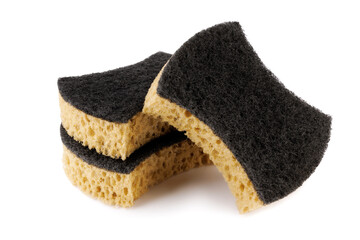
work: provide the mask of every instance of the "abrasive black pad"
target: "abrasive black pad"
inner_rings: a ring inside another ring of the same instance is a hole
[[[60,133],[63,144],[74,154],[85,162],[96,167],[110,171],[124,174],[128,174],[132,172],[139,164],[151,155],[159,151],[165,147],[167,147],[185,140],[187,139],[185,135],[181,132],[173,131],[165,135],[159,137],[155,139],[144,145],[135,151],[128,157],[126,161],[120,161],[104,155],[97,153],[95,149],[90,149],[75,140],[70,136],[67,133],[61,124],[60,129]]]
[[[136,114],[142,110],[144,99],[152,82],[162,67],[167,62],[171,55],[162,51],[152,55],[146,59],[136,64],[101,73],[90,74],[77,77],[66,77],[58,79],[58,87],[60,94],[64,100],[72,105],[76,108],[90,115],[112,122],[116,122],[125,123]]]
[[[278,80],[264,65],[247,40],[239,24],[235,22],[229,22],[212,27],[197,34],[189,40],[172,56],[164,70],[158,85],[157,92],[160,96],[169,100],[186,109],[210,127],[213,131],[228,147],[245,170],[260,198],[265,204],[272,202],[287,195],[301,185],[313,172],[322,158],[330,137],[331,118],[303,101],[288,90]]]

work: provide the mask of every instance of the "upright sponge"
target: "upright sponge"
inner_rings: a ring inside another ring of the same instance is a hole
[[[157,137],[170,131],[168,124],[164,123],[153,117],[146,115],[141,112],[145,96],[154,78],[171,55],[163,52],[159,52],[136,64],[101,73],[92,74],[76,77],[67,77],[58,79],[58,87],[60,95],[60,104],[62,124],[68,133],[70,135],[90,148],[94,148],[99,153],[124,160],[135,150],[144,144]]]
[[[121,161],[99,154],[93,149],[84,146],[68,135],[62,126],[60,131],[64,149],[63,160],[65,172],[68,177],[74,185],[78,187],[84,192],[109,204],[125,207],[133,206],[135,200],[147,191],[151,186],[161,182],[170,177],[177,174],[191,169],[197,167],[211,164],[208,155],[203,153],[202,150],[193,143],[182,133],[175,131],[155,139],[136,150],[126,161]]]
[[[284,197],[300,186],[313,172],[322,158],[330,136],[331,118],[303,101],[286,88],[264,65],[248,42],[239,24],[235,22],[229,22],[212,27],[197,34],[186,42],[171,58],[154,81],[146,97],[143,111],[156,117],[160,117],[181,131],[186,131],[187,136],[207,153],[213,162],[222,173],[235,197],[240,212],[246,212]]]

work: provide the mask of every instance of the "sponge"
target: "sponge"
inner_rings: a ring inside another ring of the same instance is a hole
[[[203,153],[202,150],[189,140],[186,137],[183,133],[174,131],[153,140],[133,152],[126,161],[121,161],[97,153],[95,149],[90,149],[78,142],[68,135],[65,129],[61,125],[60,130],[64,150],[63,161],[65,172],[72,183],[86,193],[108,204],[129,207],[133,205],[135,200],[137,199],[148,190],[150,186],[157,184],[174,175],[191,169],[197,167],[211,164],[208,155]]]
[[[58,79],[58,87],[60,95],[60,104],[62,124],[69,134],[84,145],[92,149],[94,148],[99,153],[124,160],[135,150],[144,144],[157,137],[170,131],[171,129],[168,124],[162,122],[158,119],[144,114],[141,112],[146,94],[154,78],[171,55],[163,52],[159,52],[152,55],[146,59],[136,64],[101,73],[90,74],[77,77],[67,77]]]
[[[229,22],[214,26],[193,36],[177,50],[155,79],[146,97],[143,112],[158,116],[181,131],[186,131],[186,135],[209,155],[212,161],[223,175],[236,199],[240,213],[244,213],[283,198],[300,186],[313,172],[321,160],[326,149],[330,137],[331,117],[306,103],[287,89],[264,65],[247,40],[238,22]]]

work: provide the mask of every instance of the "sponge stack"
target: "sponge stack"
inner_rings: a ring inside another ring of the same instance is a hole
[[[186,42],[172,55],[159,52],[136,64],[106,72],[74,77],[61,78],[58,82],[62,124],[60,131],[64,147],[63,159],[65,171],[70,180],[83,191],[108,203],[126,207],[133,205],[135,200],[147,191],[149,187],[181,172],[200,166],[214,164],[223,176],[235,198],[240,213],[246,213],[283,198],[298,188],[315,170],[322,158],[329,142],[331,129],[331,117],[305,102],[285,87],[263,63],[247,40],[238,22],[228,22],[211,27],[196,34]]]
[[[264,65],[247,40],[239,24],[234,21],[214,26],[197,34],[190,39],[174,54],[155,79],[146,97],[143,112],[159,117],[181,131],[186,131],[186,135],[209,155],[211,160],[223,175],[236,199],[239,212],[244,213],[275,201],[286,196],[300,186],[313,172],[322,158],[330,137],[331,118],[303,101],[286,88]]]
[[[166,123],[157,118],[142,113],[144,98],[153,80],[161,68],[171,56],[167,53],[159,52],[140,62],[130,66],[109,71],[76,77],[59,78],[58,83],[62,124],[60,132],[64,150],[63,159],[65,173],[73,184],[78,187],[84,192],[107,203],[124,207],[132,206],[135,200],[147,191],[150,186],[157,184],[174,175],[199,166],[212,164],[208,156],[182,133],[176,131]]]

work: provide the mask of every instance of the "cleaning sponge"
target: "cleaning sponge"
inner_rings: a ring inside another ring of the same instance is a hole
[[[296,189],[308,178],[318,165],[326,149],[330,136],[331,118],[303,101],[286,88],[264,65],[247,40],[238,22],[229,22],[212,27],[197,34],[186,42],[171,58],[155,79],[146,97],[143,111],[166,121],[181,131],[186,131],[186,135],[207,153],[212,161],[222,173],[235,197],[240,212],[246,212],[277,200],[287,195]]]
[[[101,73],[90,74],[77,77],[67,77],[58,79],[58,87],[60,95],[60,104],[62,124],[70,135],[90,148],[94,148],[99,153],[124,160],[135,150],[144,144],[157,137],[170,131],[169,125],[141,112],[145,96],[154,78],[171,55],[163,52],[159,52],[152,55],[148,58],[136,64]]]
[[[66,174],[73,184],[80,188],[84,192],[107,203],[124,207],[128,207],[133,205],[135,200],[147,191],[150,186],[157,184],[172,176],[199,166],[211,165],[208,155],[203,153],[202,150],[193,143],[182,133],[174,131],[153,140],[133,152],[126,161],[121,161],[97,153],[95,149],[90,149],[78,142],[68,135],[65,129],[61,125],[60,132],[64,150],[63,158],[64,168]]]

